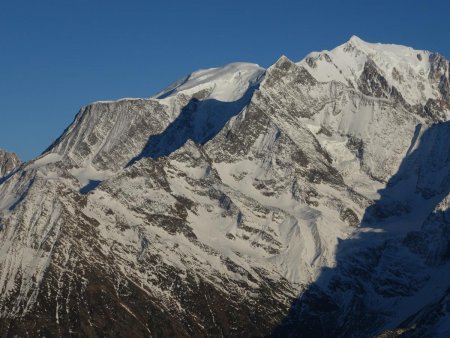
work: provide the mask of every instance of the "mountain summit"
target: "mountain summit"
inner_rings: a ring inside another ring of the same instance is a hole
[[[363,88],[366,86],[379,85],[377,96],[387,97],[389,95],[399,95],[410,105],[425,103],[429,99],[438,100],[445,96],[448,100],[448,85],[447,81],[449,74],[448,63],[441,55],[398,45],[391,45],[368,43],[353,35],[349,41],[331,51],[316,52],[312,53],[299,63],[306,66],[313,76],[320,81],[338,81],[361,89],[363,93],[371,94],[370,88]],[[370,76],[378,74],[378,83],[370,82]],[[396,94],[391,93],[394,89]]]
[[[419,336],[448,336],[450,269],[450,108],[449,61],[438,54],[395,45],[372,44],[355,37],[332,50],[312,53],[298,63],[283,56],[267,69],[243,62],[192,73],[151,98],[98,102],[83,107],[63,134],[39,157],[21,165],[9,165],[0,180],[0,336],[160,336],[321,336],[370,337],[383,334]]]

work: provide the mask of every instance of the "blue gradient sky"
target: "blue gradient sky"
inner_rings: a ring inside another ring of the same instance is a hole
[[[346,41],[354,34],[367,41],[404,44],[420,49],[433,50],[450,57],[450,1],[381,0],[287,1],[247,1],[223,0],[195,1],[85,0],[31,1],[0,1],[0,147],[18,153],[23,159],[29,159],[39,154],[54,140],[73,119],[79,107],[93,101],[131,97],[148,97],[175,80],[197,69],[217,66],[236,61],[250,61],[268,67],[283,53],[293,60],[301,60],[309,51],[330,49]]]

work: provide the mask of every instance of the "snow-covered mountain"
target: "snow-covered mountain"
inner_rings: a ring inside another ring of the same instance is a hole
[[[359,337],[379,335],[444,336],[450,333],[447,303],[450,280],[450,103],[449,62],[438,54],[395,45],[371,44],[355,37],[331,51],[313,53],[296,63],[283,56],[267,70],[253,64],[239,63],[192,73],[150,98],[94,103],[82,108],[71,125],[40,157],[23,164],[0,155],[0,320],[0,335],[65,336],[97,336],[106,333],[116,336],[326,336]]]

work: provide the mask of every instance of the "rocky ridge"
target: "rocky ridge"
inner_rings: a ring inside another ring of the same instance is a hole
[[[4,177],[12,172],[16,169],[18,168],[21,163],[20,159],[19,158],[16,154],[7,152],[1,149],[0,150],[0,178]]]

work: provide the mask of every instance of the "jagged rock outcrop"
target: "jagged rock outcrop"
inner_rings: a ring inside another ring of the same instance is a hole
[[[19,158],[16,154],[12,153],[9,153],[1,149],[0,150],[0,178],[1,178],[9,174],[14,171],[14,170],[20,166],[21,162]]]

